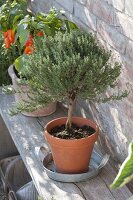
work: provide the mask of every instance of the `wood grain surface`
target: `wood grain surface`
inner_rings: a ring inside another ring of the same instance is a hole
[[[57,117],[65,116],[67,113],[67,109],[60,102],[57,107],[57,111],[53,115],[41,118],[36,118],[26,117],[20,114],[12,117],[7,113],[14,101],[14,97],[5,95],[0,92],[0,113],[2,117],[19,152],[29,172],[37,190],[40,195],[46,200],[51,200],[52,198],[55,200],[116,200],[126,200],[132,195],[128,188],[124,187],[118,190],[110,190],[109,186],[112,182],[117,173],[113,169],[109,163],[106,166],[98,176],[93,179],[84,182],[76,183],[63,183],[51,180],[46,174],[42,165],[38,159],[34,152],[35,148],[43,145],[48,146],[43,136],[44,128],[47,122]]]

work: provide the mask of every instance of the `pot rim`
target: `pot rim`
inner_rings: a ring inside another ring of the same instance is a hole
[[[11,78],[16,79],[14,80],[19,81],[20,80],[17,76],[13,68],[13,66],[15,65],[11,64],[8,69],[8,72]]]
[[[58,140],[59,141],[60,140],[65,142],[66,141],[73,141],[73,142],[81,140],[79,141],[83,140],[82,141],[87,139],[88,137],[88,139],[91,138],[96,137],[94,136],[98,135],[99,131],[99,128],[97,124],[93,121],[89,119],[81,117],[77,117],[75,116],[71,118],[74,119],[83,119],[81,120],[85,119],[85,121],[91,122],[95,127],[96,128],[92,127],[95,129],[95,132],[91,135],[84,138],[76,139],[63,139],[56,137],[52,135],[48,132],[48,126],[52,123],[57,120],[61,120],[62,119],[67,120],[67,117],[62,117],[56,118],[48,122],[44,127],[45,131],[44,130],[45,134],[46,134],[50,137],[54,139],[54,140]],[[85,126],[85,123],[84,124]]]

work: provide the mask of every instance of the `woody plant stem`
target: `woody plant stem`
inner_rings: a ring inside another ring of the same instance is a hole
[[[75,97],[75,93],[73,92],[72,91],[69,95],[69,101],[68,114],[66,124],[66,130],[71,130],[72,124],[72,117],[74,109],[75,102],[76,98]]]

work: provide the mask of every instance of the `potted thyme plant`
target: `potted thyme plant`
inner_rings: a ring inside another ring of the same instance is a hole
[[[45,130],[45,137],[49,144],[50,144],[54,161],[57,171],[64,173],[80,173],[88,171],[88,162],[89,162],[94,144],[97,139],[99,131],[98,126],[93,122],[91,120],[80,117],[73,117],[75,103],[78,98],[87,99],[90,101],[101,102],[105,102],[111,100],[119,100],[127,95],[127,91],[123,91],[116,94],[112,94],[106,98],[105,93],[106,90],[116,86],[117,84],[116,80],[120,74],[121,66],[118,62],[113,63],[109,62],[111,54],[98,44],[97,39],[92,35],[78,30],[64,33],[66,34],[59,33],[52,37],[46,37],[40,40],[37,40],[34,54],[28,57],[25,63],[26,68],[24,76],[25,75],[29,89],[28,93],[30,101],[21,102],[12,110],[12,114],[16,114],[21,111],[33,110],[39,107],[42,107],[48,103],[54,101],[60,101],[67,99],[69,103],[68,108],[68,116],[56,119],[48,123]]]

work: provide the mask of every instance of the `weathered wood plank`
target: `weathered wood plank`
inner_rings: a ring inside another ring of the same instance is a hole
[[[116,177],[117,174],[116,171],[114,171],[113,167],[108,163],[104,168],[104,169],[100,175],[99,175],[100,177],[105,183],[113,195],[117,200],[125,199],[126,200],[128,195],[132,196],[130,195],[132,195],[129,191],[127,187],[124,187],[120,189],[111,190],[109,187],[109,185],[113,182],[115,177]]]
[[[84,194],[85,198],[88,200],[115,200],[115,199],[111,192],[109,191],[107,186],[106,185],[98,175],[97,177],[89,181],[76,184],[76,185],[80,187],[80,188]]]
[[[43,168],[38,159],[34,153],[35,147],[43,145],[47,145],[43,135],[43,127],[48,121],[57,117],[64,116],[66,115],[67,111],[63,105],[59,104],[56,112],[52,115],[47,117],[39,118],[38,119],[34,118],[26,117],[22,115],[18,115],[13,117],[8,116],[8,111],[13,101],[13,97],[0,94],[0,113],[12,137],[17,148],[20,153],[25,164],[30,174],[39,193],[43,198],[47,200],[51,200],[52,196],[56,200],[60,199],[69,200],[111,200],[118,199],[116,195],[110,189],[109,191],[108,185],[112,182],[106,178],[113,175],[109,173],[104,173],[104,169],[102,174],[95,178],[91,180],[85,182],[79,183],[62,183],[51,180],[48,178]],[[125,200],[131,196],[131,193],[126,188],[126,194],[119,194],[119,200]]]
[[[6,157],[13,156],[18,154],[18,152],[15,146],[13,141],[12,140],[9,132],[0,114],[0,159],[2,159]]]
[[[30,174],[39,193],[43,198],[48,200],[52,198],[53,197],[56,199],[60,199],[71,200],[75,199],[80,200],[84,200],[84,198],[81,192],[78,187],[73,184],[62,183],[54,181],[48,178],[45,172],[43,167],[39,161],[34,153],[34,150],[36,146],[40,146],[45,143],[43,135],[43,131],[41,126],[39,124],[35,118],[26,117],[20,114],[21,115],[10,117],[8,114],[8,110],[10,107],[13,101],[13,97],[9,96],[8,97],[2,94],[0,94],[0,113],[8,129],[17,148]]]

